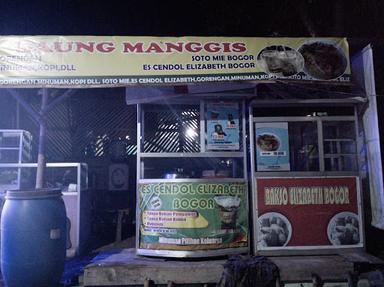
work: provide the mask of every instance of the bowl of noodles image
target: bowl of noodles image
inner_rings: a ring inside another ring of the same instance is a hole
[[[265,72],[269,74],[272,74],[278,77],[287,77],[292,76],[298,73],[303,70],[304,64],[304,59],[301,54],[297,51],[287,46],[279,45],[274,45],[266,47],[260,51],[257,57],[257,62],[260,68]]]
[[[347,62],[348,62],[343,50],[335,43],[330,41],[322,40],[315,40],[313,41],[309,41],[303,44],[298,50],[304,58],[304,72],[310,76],[315,79],[322,80],[328,80],[335,79],[344,74],[347,67]]]
[[[359,220],[358,215],[352,212],[345,211],[335,214],[330,220],[327,227],[327,235],[330,242],[334,245],[354,245],[360,243]]]
[[[258,247],[271,247],[286,246],[289,242],[291,238],[292,234],[292,227],[290,222],[287,217],[280,213],[274,212],[268,212],[258,217],[258,238],[257,243]]]
[[[258,147],[263,151],[267,151],[267,152],[271,151],[275,151],[279,149],[280,145],[280,141],[278,137],[275,135],[271,133],[264,133],[259,135],[258,134],[256,141]]]

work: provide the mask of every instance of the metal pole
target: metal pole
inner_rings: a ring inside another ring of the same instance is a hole
[[[48,91],[47,89],[43,89],[42,98],[42,102],[41,107],[39,124],[40,128],[39,135],[38,158],[37,162],[36,183],[36,189],[39,189],[43,188],[44,182],[44,174],[46,165],[45,152],[46,124],[45,115],[44,111],[46,110],[48,99]]]
[[[16,99],[15,98],[16,106],[16,129],[20,129],[20,104],[18,100]]]

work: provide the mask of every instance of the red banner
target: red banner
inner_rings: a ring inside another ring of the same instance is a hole
[[[257,179],[258,239],[258,248],[282,247],[335,246],[347,246],[361,244],[362,240],[359,215],[357,186],[355,177],[341,177],[339,178],[267,178]]]

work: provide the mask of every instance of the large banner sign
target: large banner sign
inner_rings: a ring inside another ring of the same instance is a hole
[[[279,78],[294,80],[341,81],[350,81],[351,73],[349,59],[348,42],[343,38],[251,38],[229,37],[182,37],[178,38],[105,36],[2,36],[0,40],[0,85],[22,87],[99,87],[135,85],[174,84],[234,81],[267,81]]]
[[[261,178],[256,180],[257,186],[257,211],[258,215],[257,228],[257,249],[261,250],[282,249],[311,249],[353,247],[363,247],[361,212],[359,208],[358,191],[357,181],[355,177],[339,177],[337,178]]]
[[[211,250],[225,248],[246,247],[248,239],[248,215],[247,184],[243,182],[170,182],[139,184],[140,202],[140,248],[147,249],[180,250],[186,251],[201,250]]]

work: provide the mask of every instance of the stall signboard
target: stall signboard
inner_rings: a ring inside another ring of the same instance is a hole
[[[256,199],[258,221],[256,225],[257,235],[257,250],[290,249],[307,249],[350,248],[363,246],[362,229],[362,222],[360,206],[358,181],[356,177],[313,177],[311,178],[260,178],[256,179],[257,194]]]
[[[289,147],[288,124],[287,122],[276,122],[272,123],[255,123],[256,149],[257,171],[289,171],[290,169]]]
[[[207,150],[239,150],[239,136],[240,132],[239,127],[239,104],[234,102],[207,102]]]
[[[147,249],[184,251],[203,250],[210,250],[226,248],[248,247],[248,213],[247,184],[243,182],[158,182],[156,183],[139,183],[140,225],[140,248]]]
[[[346,38],[304,38],[204,37],[136,37],[114,36],[0,36],[0,86],[6,87],[111,87],[133,85],[175,85],[195,83],[241,81],[266,82],[281,79],[303,81],[326,81],[349,82],[351,78],[348,44]]]

